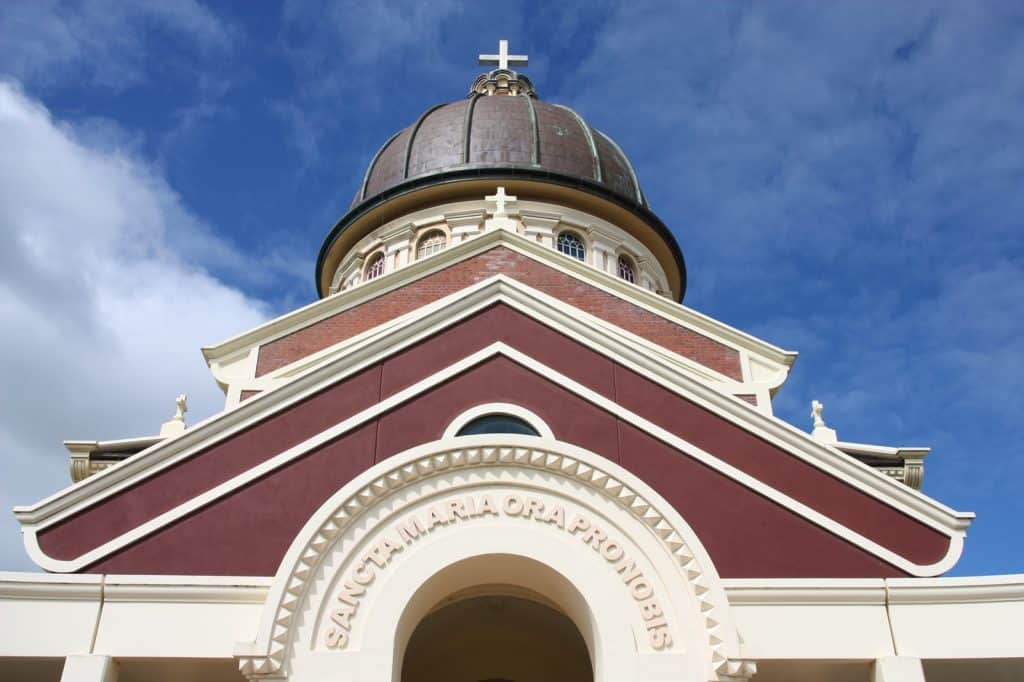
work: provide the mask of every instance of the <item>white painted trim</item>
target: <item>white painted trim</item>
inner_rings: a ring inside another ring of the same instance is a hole
[[[40,573],[10,572],[0,572],[0,599],[59,600],[57,601],[78,600],[92,601],[101,597],[103,575],[63,575],[57,576]]]
[[[486,434],[425,443],[382,460],[347,483],[317,509],[296,536],[280,564],[264,607],[255,641],[238,643],[235,652],[244,675],[253,676],[279,671],[295,646],[296,613],[308,596],[309,584],[348,526],[369,523],[375,508],[407,488],[439,481],[433,490],[453,490],[453,480],[469,488],[492,482],[485,474],[473,481],[472,473],[492,470],[502,481],[515,482],[519,473],[543,472],[543,478],[519,480],[519,484],[545,491],[542,480],[560,479],[585,486],[613,503],[616,514],[600,513],[611,525],[620,526],[624,520],[639,521],[655,542],[660,557],[669,558],[677,576],[696,599],[712,667],[720,672],[740,669],[732,658],[739,655],[740,644],[724,591],[716,570],[700,539],[674,508],[640,478],[602,456],[572,444],[512,434]],[[623,521],[615,521],[615,515],[625,513]],[[449,473],[457,474],[454,479],[445,479]],[[650,551],[645,558],[655,559]]]
[[[650,358],[657,358],[700,381],[718,384],[720,390],[731,394],[754,393],[762,388],[762,384],[737,382],[718,372],[581,310],[568,308],[559,300],[503,274],[497,274],[413,311],[261,376],[245,386],[245,390],[270,390],[318,366],[347,354],[352,348],[386,337],[396,348],[408,339],[409,329],[438,312],[444,311],[445,323],[449,325],[468,317],[495,303],[504,303],[521,313],[554,328],[572,338],[583,341],[614,360],[624,348],[641,349],[641,353],[634,353],[639,362],[652,372]],[[607,351],[609,336],[619,342],[615,352]]]
[[[216,429],[216,437],[222,439],[255,424],[277,407],[286,407],[412,344],[451,323],[455,312],[461,308],[463,315],[469,315],[494,302],[507,301],[521,311],[542,320],[558,317],[564,324],[560,329],[576,339],[585,327],[579,321],[597,319],[574,309],[571,314],[556,308],[527,303],[542,294],[500,274],[496,278],[499,288],[491,298],[473,301],[456,296],[454,300],[425,308],[431,313],[438,313],[433,320],[419,320],[413,316],[403,317],[403,328],[395,329],[370,330],[360,343],[348,348],[344,358],[317,368],[310,367],[307,375],[277,388],[272,395],[262,395],[247,401],[231,411],[213,416],[189,428],[186,432],[128,458],[115,467],[110,467],[32,505],[15,507],[15,514],[21,523],[34,523],[86,499],[91,503],[99,499],[92,493],[111,494],[184,459],[217,441],[203,440],[208,429]],[[651,344],[646,353],[677,359],[676,366],[692,369],[700,366]],[[626,343],[621,343],[604,353],[613,358],[629,355],[641,360],[644,356]],[[671,381],[675,373],[663,367],[648,369],[666,381]],[[591,342],[599,343],[614,327],[606,324],[606,332],[586,336]],[[483,283],[462,291],[470,293],[483,290],[488,283]],[[510,299],[516,291],[525,294],[514,301]]]
[[[722,579],[731,605],[738,605],[855,604],[867,604],[884,605],[886,601],[885,579]]]
[[[50,574],[15,572],[0,572],[0,599],[19,599],[73,601],[82,600],[127,601],[225,603],[262,603],[272,582],[272,578],[244,576],[191,576],[161,575]]]
[[[727,346],[746,349],[753,355],[787,368],[794,363],[797,353],[786,351],[680,304],[575,260],[522,236],[506,230],[493,230],[472,239],[453,245],[431,258],[416,261],[398,271],[381,276],[352,289],[329,296],[217,344],[202,348],[208,365],[236,352],[246,351],[253,346],[263,345],[410,283],[501,245],[613,295],[656,315]]]
[[[852,579],[840,578],[720,578],[730,604],[758,604],[762,605],[868,603],[884,603],[886,586],[890,592],[890,604],[936,604],[1024,602],[1024,574],[956,577]],[[157,595],[161,601],[169,600],[222,603],[234,603],[236,594],[242,603],[252,603],[258,593],[264,599],[274,582],[274,577],[234,576],[123,574],[51,574],[47,573],[0,571],[0,599],[28,599],[48,601],[90,600],[100,596],[100,584],[137,587],[142,594]]]
[[[918,491],[891,479],[884,474],[831,446],[817,442],[805,432],[741,400],[729,400],[722,395],[722,389],[731,394],[753,392],[760,397],[764,395],[764,385],[727,383],[718,389],[703,385],[712,371],[574,308],[570,314],[554,299],[503,275],[494,278],[502,283],[501,295],[482,299],[486,282],[465,290],[465,297],[454,296],[439,302],[424,315],[443,310],[448,324],[471,314],[494,302],[502,301],[522,313],[542,322],[707,409],[832,475],[837,476],[866,493],[888,504],[895,500],[945,527],[950,525],[964,531],[975,514],[968,512],[957,512]],[[391,328],[378,332],[398,348],[407,340],[403,328]],[[400,324],[412,324],[413,317],[405,317]],[[717,375],[720,381],[729,382],[727,378]],[[700,369],[704,374],[691,378]]]
[[[466,424],[479,417],[491,414],[505,414],[518,418],[527,423],[535,429],[541,437],[555,440],[554,434],[546,422],[532,411],[515,404],[494,402],[478,405],[465,411],[454,419],[448,426],[443,435],[443,439],[454,438],[457,434]]]
[[[861,455],[879,457],[891,459],[899,459],[905,457],[918,457],[922,459],[930,453],[930,448],[926,447],[902,446],[885,446],[839,441],[833,444],[836,448],[851,455]]]
[[[911,578],[847,579],[777,579],[751,578],[722,580],[731,604],[768,605],[875,603],[895,605],[900,604],[942,604],[1024,602],[1024,573],[990,576]]]
[[[38,523],[22,522],[26,550],[36,563],[50,571],[65,572],[78,570],[124,547],[301,456],[306,453],[490,358],[501,355],[531,370],[673,447],[860,548],[913,575],[922,576],[938,575],[948,570],[958,559],[962,550],[964,532],[907,510],[900,510],[950,538],[949,550],[943,559],[931,565],[916,564],[844,526],[660,427],[504,343],[494,343],[366,409],[330,428],[222,483],[73,560],[57,560],[45,555],[38,543],[38,532],[94,502],[89,498]],[[757,414],[753,408],[746,406],[748,413]],[[130,481],[121,483],[115,487],[130,485]],[[739,405],[741,401],[729,400]]]
[[[993,576],[933,578],[935,579],[912,578],[896,578],[886,580],[890,604],[934,604],[1011,602],[1024,601],[1024,574],[1009,574]]]

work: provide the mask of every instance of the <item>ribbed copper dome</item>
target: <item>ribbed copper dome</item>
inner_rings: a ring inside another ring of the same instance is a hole
[[[488,96],[475,93],[467,99],[436,106],[424,112],[414,124],[393,136],[372,159],[353,204],[357,205],[407,181],[458,171],[509,169],[526,169],[598,186],[630,204],[647,206],[632,166],[617,144],[604,134],[588,125],[579,114],[565,106],[549,104],[528,96]]]

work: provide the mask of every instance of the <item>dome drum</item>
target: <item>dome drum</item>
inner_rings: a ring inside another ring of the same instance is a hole
[[[430,257],[449,248],[487,233],[491,201],[479,197],[475,199],[435,205],[401,215],[382,224],[348,246],[345,255],[334,269],[329,288],[330,293],[343,291]],[[653,292],[670,295],[668,279],[660,262],[642,241],[620,227],[597,216],[557,204],[516,198],[510,223],[514,232],[547,248],[559,251],[596,269]]]
[[[482,197],[493,193],[497,185],[503,185],[509,193],[518,196],[522,205],[524,201],[548,203],[589,215],[600,223],[606,223],[640,243],[661,275],[650,289],[663,291],[674,300],[682,300],[686,285],[686,269],[682,253],[667,227],[648,208],[627,201],[593,182],[526,167],[458,169],[437,175],[427,174],[404,182],[352,208],[331,230],[320,251],[316,267],[318,291],[322,297],[339,290],[340,283],[336,278],[343,265],[351,262],[351,256],[363,239],[386,225],[408,224],[415,213],[435,211],[440,205],[477,201],[481,212],[484,208]]]

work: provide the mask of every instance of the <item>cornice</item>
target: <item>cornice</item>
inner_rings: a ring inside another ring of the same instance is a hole
[[[501,281],[508,295],[501,298],[520,311],[586,340],[596,350],[657,381],[671,390],[726,418],[736,425],[751,431],[773,444],[801,457],[805,461],[847,481],[888,505],[896,500],[929,519],[931,527],[964,531],[974,517],[972,512],[957,512],[920,492],[849,456],[838,448],[816,441],[806,432],[746,404],[732,399],[727,390],[709,387],[696,378],[702,376],[729,386],[731,380],[695,363],[576,309],[569,315],[562,312],[558,300],[500,274],[493,279]],[[468,303],[472,295],[484,289],[489,282],[482,282],[423,308],[423,315],[435,310],[444,310],[447,316],[457,316],[464,302]],[[382,328],[374,338],[388,337],[393,343],[404,335],[395,328]],[[922,448],[905,448],[899,451],[918,453]],[[396,322],[405,323],[416,314],[411,313]],[[590,328],[598,333],[587,333],[586,320],[592,320]],[[343,351],[339,348],[320,351],[325,354]],[[669,360],[669,364],[654,362],[659,357]],[[513,292],[521,293],[524,298],[517,299]],[[615,340],[626,340],[630,342],[611,344]],[[277,371],[283,373],[290,370],[286,367]],[[310,356],[310,364],[319,360]]]
[[[891,579],[886,580],[890,605],[977,603],[1014,602],[1024,602],[1024,573],[996,576],[941,578],[927,579],[913,578]]]
[[[0,599],[22,599],[42,601],[139,602],[257,604],[262,604],[273,582],[272,578],[240,576],[174,576],[150,575],[63,574],[59,575],[34,573],[0,572]]]
[[[349,353],[358,346],[386,336],[394,348],[403,348],[425,337],[422,330],[436,331],[434,316],[442,312],[447,324],[456,323],[496,303],[502,303],[573,338],[584,339],[599,352],[616,361],[624,355],[632,357],[648,371],[670,378],[678,370],[699,380],[717,384],[728,394],[754,391],[752,384],[736,381],[691,359],[679,355],[598,317],[577,309],[568,309],[557,299],[503,274],[498,274],[343,341],[266,374],[245,385],[256,390],[271,390],[281,384]],[[666,366],[656,367],[653,359],[661,360]]]
[[[265,344],[394,290],[498,246],[502,245],[655,314],[726,345],[741,349],[786,367],[791,367],[796,358],[796,352],[784,350],[664,297],[623,281],[612,275],[570,258],[519,235],[505,230],[494,230],[450,247],[430,258],[417,261],[354,288],[328,296],[229,339],[202,349],[208,365],[254,346]]]
[[[922,459],[930,453],[930,447],[908,446],[885,446],[839,441],[833,445],[838,449],[852,455],[859,455],[881,457],[892,459],[900,459],[906,457],[918,458]]]
[[[852,605],[856,604],[885,606],[886,600],[885,579],[722,579],[731,605]]]
[[[40,565],[50,571],[74,571],[92,563],[301,456],[307,452],[492,357],[503,356],[552,381],[673,447],[819,526],[912,575],[938,575],[949,569],[961,554],[964,534],[953,511],[942,515],[943,506],[853,460],[872,487],[846,477],[846,481],[948,537],[950,542],[946,557],[931,565],[919,565],[880,545],[660,427],[504,343],[493,343],[365,410],[226,481],[73,560],[54,560],[44,553],[38,543],[38,532],[159,470],[154,466],[148,469],[141,455],[99,474],[68,490],[63,498],[52,498],[32,508],[16,510],[23,532],[27,552]],[[222,417],[238,430],[267,416],[273,406],[298,385],[313,391],[340,379],[330,363]],[[749,427],[757,419],[772,425],[779,421],[765,417],[751,407],[684,377],[678,377],[679,384],[690,384],[691,392],[668,387],[701,404],[693,392],[702,391],[719,406],[714,411],[745,417],[746,427],[767,440],[770,436]],[[187,441],[188,431],[168,444],[187,442],[191,447],[151,451],[161,469],[209,445],[212,439]],[[806,434],[793,430],[801,437],[793,442],[803,450],[797,453],[826,471],[830,470],[808,446],[821,447]],[[920,505],[911,508],[896,500],[897,492]],[[213,418],[200,427],[214,429],[217,421]],[[348,371],[357,371],[368,363],[360,363]]]
[[[104,600],[114,602],[209,603],[248,604],[263,604],[272,581],[267,578],[217,578],[213,580],[184,576],[169,580],[161,576],[107,576],[104,589]]]
[[[861,579],[723,579],[722,582],[731,605],[763,605],[767,606],[808,605],[844,605],[869,604],[895,606],[904,605],[982,604],[1006,602],[1024,602],[1024,573],[997,576]]]
[[[103,575],[64,575],[56,576],[48,574],[13,572],[0,572],[0,599],[19,599],[49,601],[100,601],[102,594]]]
[[[400,196],[405,202],[422,193],[459,192],[468,185],[476,185],[484,181],[496,181],[499,185],[501,180],[522,181],[552,188],[561,186],[574,194],[581,193],[595,197],[646,225],[661,239],[678,271],[679,278],[677,295],[681,301],[686,289],[687,274],[683,254],[670,230],[649,208],[626,201],[600,184],[538,168],[514,167],[501,168],[471,167],[409,179],[353,207],[340,219],[327,236],[318,255],[315,272],[317,291],[323,296],[323,271],[334,244],[344,231],[353,225],[368,220]]]

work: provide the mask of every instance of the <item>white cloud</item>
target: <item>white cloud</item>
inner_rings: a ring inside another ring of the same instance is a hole
[[[119,135],[81,136],[75,128],[54,120],[46,109],[13,84],[0,82],[0,235],[0,373],[3,385],[0,401],[0,507],[30,503],[69,484],[63,439],[108,439],[153,434],[173,412],[175,394],[189,392],[192,422],[220,410],[224,399],[206,369],[198,348],[254,326],[267,316],[265,305],[222,283],[193,261],[197,243],[215,253],[225,251],[209,229],[190,213],[167,182],[146,163],[116,144]],[[27,568],[12,518],[5,512],[0,527],[0,568]]]

